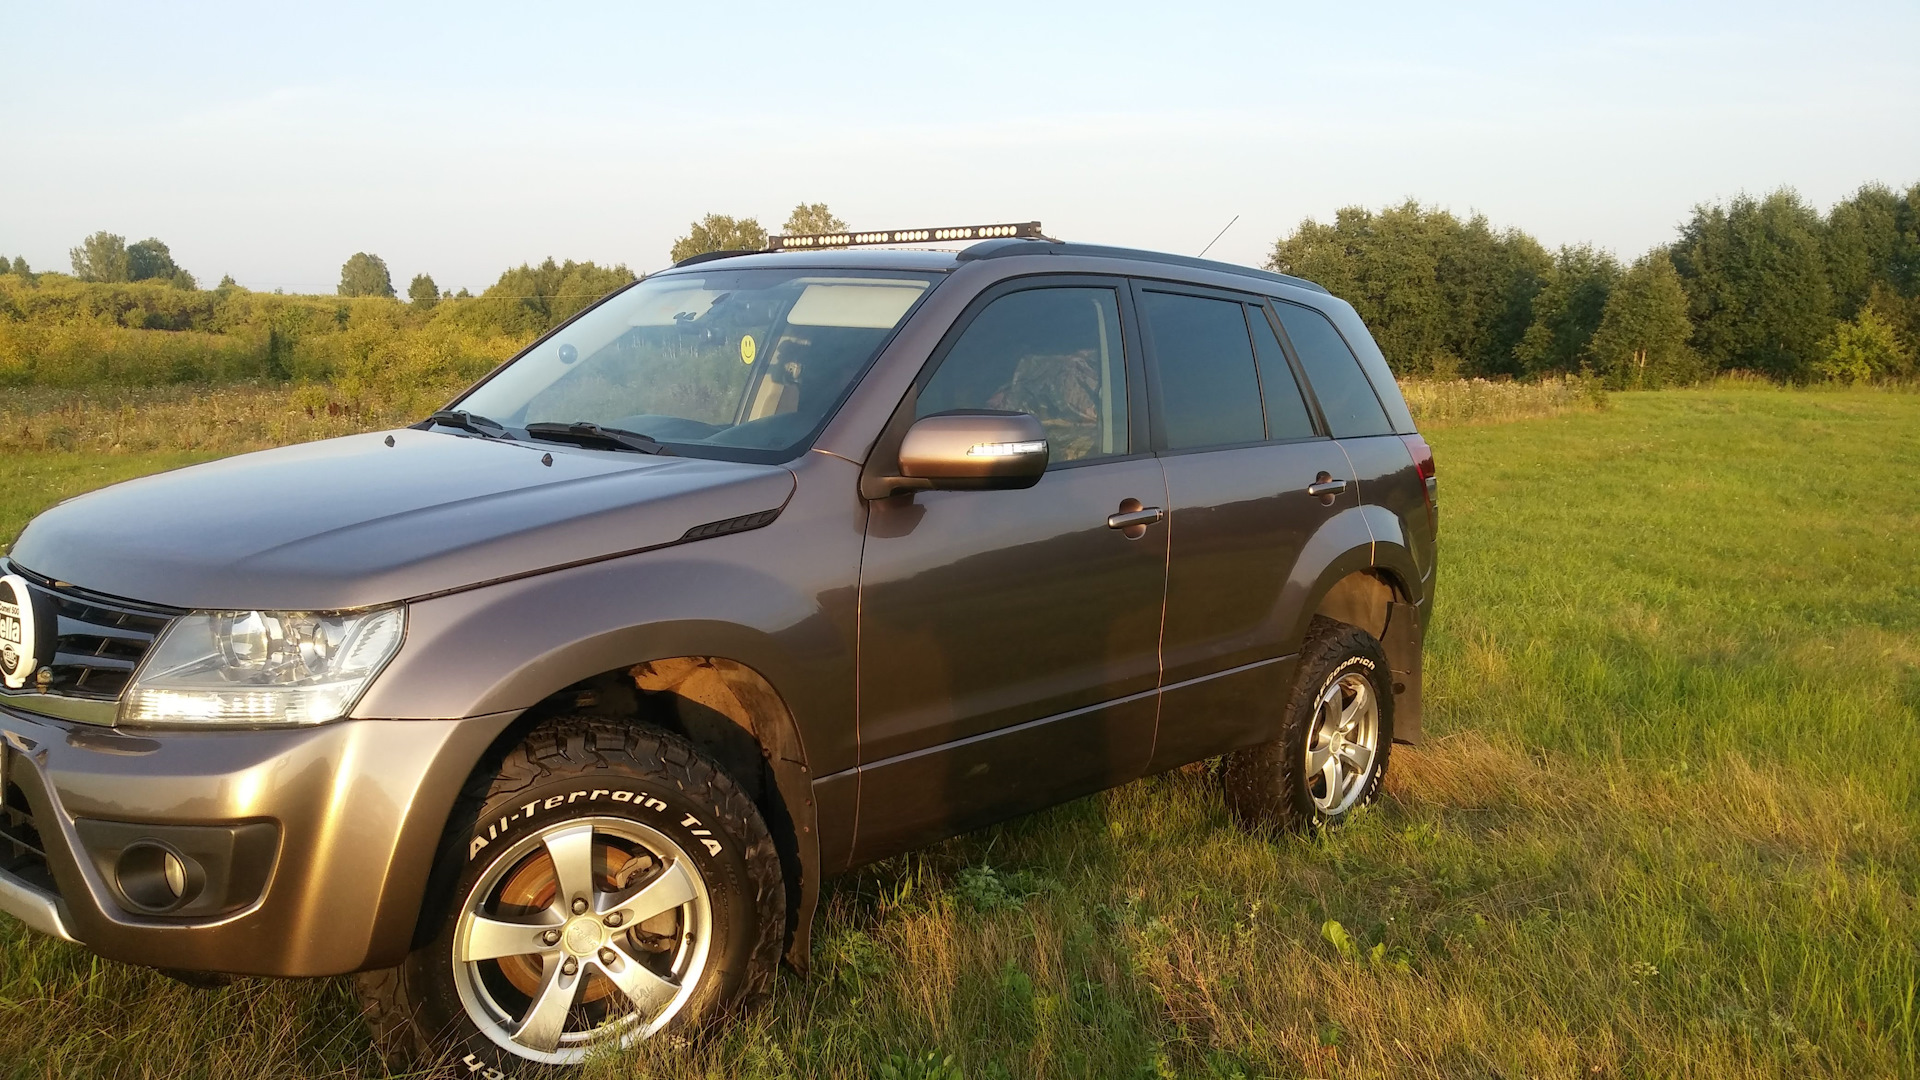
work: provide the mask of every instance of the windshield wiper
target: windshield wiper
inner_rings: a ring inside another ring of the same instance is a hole
[[[430,415],[420,426],[424,428],[436,425],[457,428],[488,438],[510,438],[509,433],[504,425],[483,416],[462,410],[441,410]]]
[[[669,452],[663,444],[649,436],[616,428],[611,428],[585,421],[569,423],[539,422],[527,425],[526,430],[530,438],[538,440],[569,442],[582,446],[629,450],[651,454],[665,454]]]

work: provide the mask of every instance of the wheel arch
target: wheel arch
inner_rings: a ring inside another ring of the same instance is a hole
[[[799,727],[785,697],[757,667],[724,655],[657,649],[634,654],[637,658],[580,677],[578,667],[567,671],[572,681],[551,690],[509,724],[470,765],[470,776],[486,775],[539,724],[558,715],[582,715],[655,726],[682,735],[715,760],[743,788],[761,812],[778,852],[788,894],[785,959],[804,973],[810,954],[810,932],[821,883],[817,814],[812,789],[813,773]],[[412,937],[416,948],[440,913],[423,904]],[[450,807],[440,846],[457,826],[457,807]]]
[[[1419,580],[1411,555],[1395,531],[1381,539],[1365,508],[1358,508],[1333,517],[1304,547],[1289,585],[1302,585],[1301,602],[1292,608],[1298,619],[1290,629],[1289,649],[1299,650],[1317,616],[1360,627],[1380,641],[1393,675],[1395,742],[1418,743],[1422,730],[1422,653],[1424,630],[1422,609],[1412,583]]]

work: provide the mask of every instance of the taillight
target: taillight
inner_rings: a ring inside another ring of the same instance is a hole
[[[1437,479],[1434,455],[1430,447],[1419,434],[1401,435],[1421,481],[1431,528],[1437,533],[1437,513],[1436,509]]]

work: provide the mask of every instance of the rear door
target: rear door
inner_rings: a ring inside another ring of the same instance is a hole
[[[991,291],[974,304],[930,360],[916,391],[915,415],[978,409],[1022,411],[1040,418],[1052,446],[1050,467],[1035,488],[1012,491],[933,491],[872,502],[860,584],[860,807],[855,861],[873,859],[1133,778],[1144,770],[1153,741],[1167,549],[1165,522],[1125,529],[1108,527],[1113,514],[1166,505],[1165,477],[1128,405],[1142,398],[1124,280],[1075,277],[1018,280]]]
[[[1282,652],[1310,583],[1291,580],[1303,545],[1327,519],[1357,504],[1345,455],[1314,418],[1260,297],[1167,283],[1137,281],[1133,286],[1146,340],[1153,435],[1166,474],[1171,514],[1162,707],[1151,771],[1169,768],[1274,737],[1292,676],[1294,656]]]
[[[1387,411],[1352,350],[1330,320],[1313,308],[1275,299],[1273,309],[1304,372],[1325,421],[1350,460],[1361,503],[1386,510],[1407,532],[1408,545],[1422,580],[1431,574],[1431,565],[1421,565],[1432,557],[1431,529],[1426,507],[1425,483],[1415,469],[1408,447],[1394,428]]]

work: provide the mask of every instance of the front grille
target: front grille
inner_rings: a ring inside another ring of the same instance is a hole
[[[58,617],[56,648],[44,678],[35,678],[29,688],[45,694],[101,700],[117,700],[161,630],[165,628],[177,612],[96,596],[66,584],[53,582],[15,566],[10,569],[29,580],[35,605],[51,604]]]

